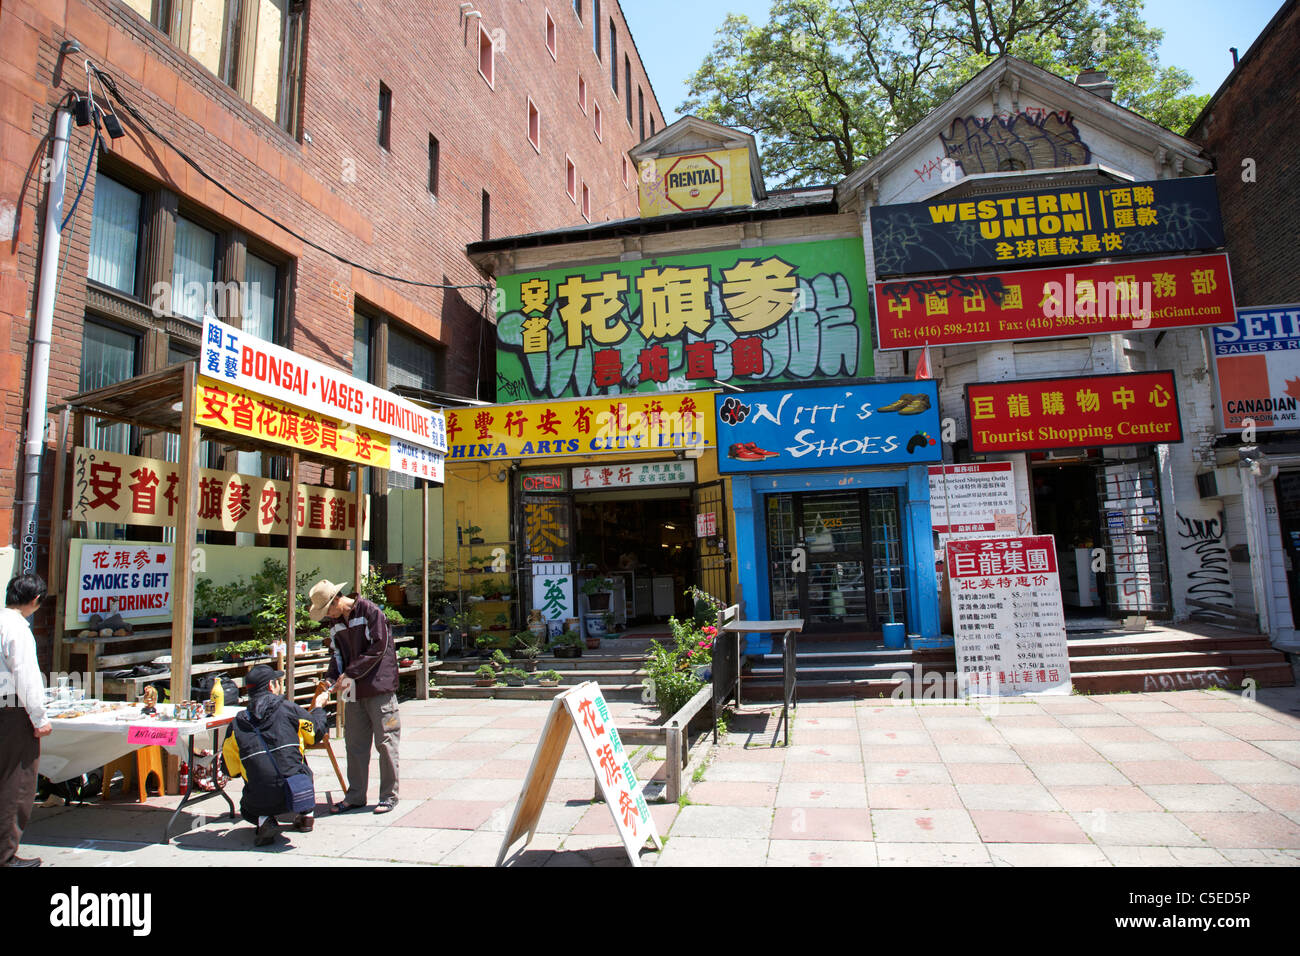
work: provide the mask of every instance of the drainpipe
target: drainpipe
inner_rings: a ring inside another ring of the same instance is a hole
[[[29,380],[21,527],[21,554],[20,565],[22,573],[34,573],[36,568],[38,520],[37,509],[40,487],[40,473],[47,413],[49,360],[60,249],[68,150],[72,113],[66,109],[59,109],[56,115],[52,175],[47,195],[45,224],[42,236],[41,269]],[[51,520],[59,520],[57,502]]]

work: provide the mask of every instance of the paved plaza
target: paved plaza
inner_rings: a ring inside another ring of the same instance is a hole
[[[776,745],[777,712],[765,705],[746,705],[706,761],[679,804],[652,804],[651,811],[666,848],[642,853],[643,866],[1291,866],[1300,862],[1300,689],[1281,687],[1251,695],[1220,690],[1043,698],[984,706],[953,701],[868,700],[803,703],[793,721],[790,747]],[[393,865],[492,866],[550,706],[548,702],[490,700],[413,700],[402,705],[401,803],[390,815],[328,813],[325,799],[339,800],[337,782],[323,753],[312,752],[321,813],[313,833],[284,832],[270,848],[253,849],[251,826],[225,818],[203,823],[164,846],[156,842],[177,798],[36,809],[22,850],[56,866]],[[593,776],[574,734],[571,738],[534,839],[511,863],[535,866],[628,866],[606,805],[593,802]],[[611,704],[618,726],[647,723],[653,714],[642,705]],[[634,759],[641,779],[662,778],[663,763],[643,747]],[[215,812],[221,801],[207,801],[197,809]],[[371,767],[372,802],[379,774]]]

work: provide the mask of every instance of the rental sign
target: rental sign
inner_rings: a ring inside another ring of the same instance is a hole
[[[199,373],[228,385],[285,402],[356,425],[360,429],[382,433],[444,454],[447,450],[443,412],[424,408],[343,372],[209,318],[204,321],[202,350],[199,361]]]

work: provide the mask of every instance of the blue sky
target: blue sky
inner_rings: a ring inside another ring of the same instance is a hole
[[[631,28],[666,120],[670,123],[678,118],[677,109],[688,92],[686,81],[712,47],[715,31],[729,12],[744,13],[756,22],[765,21],[771,0],[622,0],[623,13]],[[1188,71],[1196,81],[1194,92],[1212,94],[1230,72],[1232,63],[1229,48],[1235,46],[1243,56],[1266,24],[1280,8],[1282,0],[1147,0],[1144,16],[1148,24],[1166,31],[1160,51],[1160,65],[1176,65]]]

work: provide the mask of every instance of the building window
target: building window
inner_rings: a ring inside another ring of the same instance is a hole
[[[576,196],[577,192],[576,185],[576,167],[566,154],[566,193],[570,199],[576,202]]]
[[[429,182],[428,187],[431,194],[437,197],[438,191],[439,161],[439,140],[430,133],[429,140]]]
[[[557,59],[556,44],[556,30],[555,23],[548,10],[545,10],[545,37],[546,47],[553,59]]]
[[[83,327],[81,366],[79,391],[83,392],[112,385],[134,377],[139,372],[140,340],[138,335],[86,318]],[[125,424],[101,425],[96,418],[87,416],[84,426],[86,447],[129,455],[130,429]]]
[[[592,34],[593,50],[598,60],[602,57],[600,26],[600,0],[592,0]]]
[[[578,103],[584,115],[588,112],[587,101],[587,86],[583,77],[579,74],[578,81]]]
[[[622,160],[622,165],[621,169],[622,175],[622,180],[625,187],[629,187],[629,165],[627,157],[623,155]]]
[[[257,338],[272,342],[277,341],[276,325],[279,273],[275,264],[248,252],[246,256],[245,279],[244,284],[242,329]]]
[[[360,380],[369,382],[372,376],[371,369],[371,350],[372,336],[371,319],[367,315],[357,312],[354,316],[354,339],[352,376]]]
[[[651,136],[655,136],[656,128],[655,119],[653,114],[651,114],[650,121],[650,130]]]
[[[639,127],[639,138],[643,141],[646,137],[646,123],[643,88],[638,86],[638,93],[637,97],[638,105]]]
[[[617,38],[616,29],[612,17],[609,23],[610,71],[611,88],[617,98],[618,90],[617,49]]]
[[[440,388],[443,380],[442,367],[442,351],[422,337],[399,328],[391,319],[388,323],[388,338],[385,387],[389,390],[412,388],[428,391]],[[391,469],[388,474],[388,488],[415,488],[415,478]]]
[[[479,36],[479,48],[478,67],[479,71],[489,86],[494,88],[494,52],[492,40],[484,27],[480,23]]]
[[[216,234],[186,219],[178,217],[176,221],[173,262],[171,309],[174,314],[187,317],[201,324],[207,311],[212,308],[215,272]]]
[[[301,81],[303,27],[306,5],[302,0],[126,0],[129,6],[163,32],[178,46],[235,91],[245,101],[290,133],[296,133]]]
[[[598,140],[602,140],[602,112],[598,104],[593,103],[593,108],[594,128],[595,134]]]
[[[528,109],[527,116],[527,131],[529,142],[536,151],[540,153],[540,114],[530,97],[527,102]]]
[[[379,95],[377,125],[378,144],[385,150],[389,150],[391,141],[390,135],[391,131],[391,105],[392,97],[391,90],[381,82],[379,86]]]
[[[490,239],[491,212],[489,192],[483,190],[481,196],[481,239],[485,240]]]
[[[590,195],[587,184],[583,182],[581,188],[581,209],[584,220],[590,221],[591,210],[590,201]]]
[[[582,4],[581,0],[573,0],[572,5],[575,13],[581,22],[582,19]]]
[[[141,195],[105,175],[97,174],[95,186],[87,275],[90,280],[131,296],[136,295],[136,269],[140,232]]]
[[[632,128],[632,86],[631,77],[630,58],[625,55],[624,60],[625,90],[626,120],[629,128]]]

